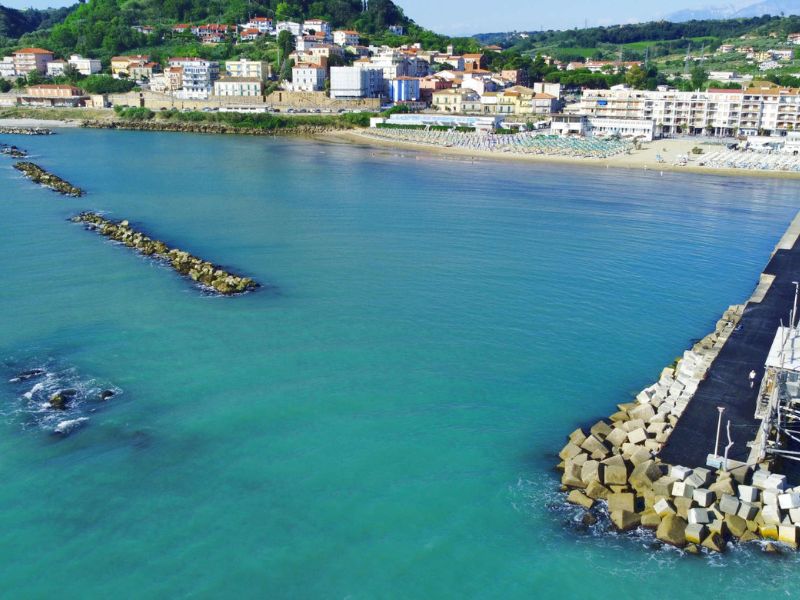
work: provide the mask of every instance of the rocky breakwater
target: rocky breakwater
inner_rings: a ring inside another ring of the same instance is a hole
[[[84,194],[83,190],[73,185],[57,176],[46,171],[34,163],[28,162],[19,162],[14,165],[14,168],[20,171],[27,177],[33,181],[66,196],[79,197]]]
[[[260,128],[237,127],[223,123],[205,122],[178,122],[157,120],[141,121],[115,119],[110,120],[86,120],[81,122],[81,127],[88,128],[133,130],[138,131],[146,131],[192,133],[251,135],[269,136],[286,135],[311,136],[329,134],[339,129],[332,127],[309,125],[302,125],[291,127],[281,127],[272,129]]]
[[[14,145],[0,144],[0,154],[1,154],[17,159],[28,157],[28,153],[24,150]]]
[[[115,222],[96,213],[84,212],[72,218],[73,222],[85,224],[89,229],[96,231],[102,235],[136,250],[143,255],[162,260],[183,276],[187,276],[197,283],[222,295],[229,296],[252,291],[260,286],[253,279],[232,274],[211,262],[205,261],[179,249],[170,247],[162,241],[155,240],[132,228],[127,220]]]
[[[567,493],[567,501],[590,511],[606,511],[618,532],[641,528],[654,529],[659,540],[694,553],[702,551],[722,552],[729,541],[776,540],[796,548],[800,542],[800,487],[789,489],[785,477],[760,468],[738,467],[729,471],[669,465],[661,461],[658,455],[715,359],[741,319],[744,307],[738,304],[729,308],[718,322],[714,331],[698,342],[673,365],[664,369],[658,381],[638,394],[634,401],[617,405],[617,412],[586,430],[576,428],[559,454],[562,488]]]
[[[54,135],[53,131],[49,129],[37,127],[20,127],[0,126],[0,134],[23,135],[37,136],[44,135]]]

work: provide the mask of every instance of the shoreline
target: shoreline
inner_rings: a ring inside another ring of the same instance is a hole
[[[668,157],[688,153],[694,146],[710,146],[702,142],[690,140],[658,140],[648,143],[643,150],[604,159],[520,154],[498,152],[476,151],[459,148],[438,147],[395,140],[378,139],[357,131],[350,130],[331,132],[317,138],[328,143],[355,143],[373,147],[386,148],[440,156],[448,156],[471,160],[488,160],[583,166],[597,168],[629,169],[655,173],[687,173],[723,176],[740,176],[782,179],[800,179],[800,173],[796,172],[741,169],[720,169],[695,165],[681,166],[665,163],[661,164],[656,161],[655,154],[663,154]]]
[[[648,143],[640,150],[608,158],[590,158],[521,154],[432,146],[397,140],[375,138],[358,129],[339,129],[322,126],[303,125],[298,127],[273,129],[237,128],[217,123],[187,122],[126,121],[119,119],[89,119],[82,117],[74,119],[15,118],[0,118],[0,127],[84,128],[91,129],[116,129],[132,131],[142,131],[260,136],[269,137],[286,136],[307,137],[323,143],[350,144],[445,157],[471,161],[491,161],[578,166],[635,170],[653,173],[687,173],[727,177],[734,176],[776,179],[800,179],[800,172],[705,167],[694,164],[683,166],[672,164],[670,160],[680,155],[689,155],[692,148],[698,146],[703,147],[706,154],[713,150],[715,145],[700,140],[674,139],[657,140]],[[659,163],[655,157],[659,154],[665,158],[665,163]]]

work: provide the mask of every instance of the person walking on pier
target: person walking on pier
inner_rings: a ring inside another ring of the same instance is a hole
[[[754,384],[757,374],[755,370],[751,370],[749,374],[749,378],[750,386],[751,390],[754,386]]]

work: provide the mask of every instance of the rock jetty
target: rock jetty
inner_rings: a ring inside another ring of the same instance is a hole
[[[83,190],[73,185],[57,176],[46,171],[34,163],[28,162],[19,162],[14,165],[14,168],[20,171],[26,176],[34,182],[49,188],[63,195],[74,197],[79,197],[84,194]]]
[[[81,127],[88,128],[167,132],[219,134],[253,135],[262,136],[284,136],[288,135],[301,136],[311,136],[328,134],[340,130],[334,127],[307,125],[291,127],[282,127],[273,129],[238,127],[222,123],[206,122],[178,122],[157,120],[141,121],[114,119],[103,119],[101,120],[86,120],[81,122]]]
[[[13,145],[0,144],[0,154],[6,155],[16,159],[28,157],[28,153],[24,150]]]
[[[781,542],[795,548],[800,544],[800,487],[789,488],[785,476],[771,473],[762,466],[756,470],[742,465],[728,471],[665,464],[658,455],[713,362],[741,319],[744,307],[737,305],[729,308],[718,322],[714,331],[698,342],[673,365],[664,369],[659,380],[638,394],[635,401],[617,405],[618,410],[607,419],[599,421],[586,430],[577,429],[570,434],[568,442],[559,454],[562,488],[568,492],[567,501],[588,510],[598,507],[608,512],[611,522],[619,532],[641,527],[655,530],[656,537],[663,542],[696,553],[702,549],[711,552],[722,552],[730,541],[746,542],[761,538]]]
[[[92,212],[84,212],[72,218],[73,222],[85,224],[89,229],[96,231],[102,235],[136,250],[141,254],[165,261],[178,273],[191,279],[200,285],[213,290],[220,295],[230,296],[255,290],[260,285],[250,278],[231,274],[219,266],[194,256],[182,250],[170,247],[162,241],[155,240],[132,228],[127,220],[116,222]]]
[[[46,128],[34,127],[14,127],[0,126],[0,134],[25,135],[35,136],[48,135],[52,135],[55,133],[51,130]]]

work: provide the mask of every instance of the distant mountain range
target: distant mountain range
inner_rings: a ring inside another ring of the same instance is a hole
[[[783,15],[800,15],[800,0],[764,0],[758,3],[750,4],[735,3],[698,9],[690,9],[678,11],[665,16],[664,20],[675,22],[684,22],[692,20],[710,20],[757,17],[764,15],[772,15],[776,16]]]

